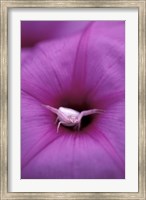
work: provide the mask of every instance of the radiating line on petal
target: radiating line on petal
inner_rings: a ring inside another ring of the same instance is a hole
[[[37,144],[34,144],[30,152],[27,153],[23,158],[22,163],[23,161],[22,165],[22,169],[25,168],[34,157],[41,152],[49,145],[55,141],[63,135],[56,135],[58,136],[54,136],[51,140],[48,138],[44,136],[41,138],[40,139],[40,140],[35,143]]]
[[[53,72],[53,75],[57,82],[58,82],[58,86],[60,87],[60,90],[57,91],[60,92],[64,89],[63,88],[62,83],[59,77],[59,71],[56,71],[55,67],[56,69],[56,65],[55,61],[52,65],[52,62],[49,62],[49,68],[51,68]],[[42,53],[46,59],[48,58],[48,54],[41,48],[43,47],[38,46],[38,48]]]
[[[41,103],[41,101],[35,96],[31,93],[23,89],[21,89],[22,95],[24,93],[34,99],[38,102]]]
[[[117,92],[113,93],[115,94],[109,94],[105,96],[103,96],[103,97],[98,99],[97,102],[98,106],[99,104],[100,106],[105,108],[114,104],[120,101],[123,101],[125,98],[125,91],[119,91]]]
[[[74,66],[73,74],[72,75],[72,79],[71,88],[77,88],[78,92],[82,91],[83,92],[86,79],[87,73],[87,62],[88,46],[88,42],[91,30],[92,24],[94,22],[91,22],[85,30],[81,36],[78,45],[76,55]]]
[[[119,167],[122,173],[124,173],[124,169],[125,165],[124,164],[124,160],[121,158],[112,144],[108,139],[101,131],[96,128],[95,130],[97,131],[97,138],[94,133],[94,135],[90,133],[89,132],[89,136],[94,140],[97,140],[102,146],[106,151]]]

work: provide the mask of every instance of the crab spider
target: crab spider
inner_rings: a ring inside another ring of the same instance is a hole
[[[56,122],[59,121],[57,127],[57,131],[58,133],[61,124],[68,127],[77,127],[78,131],[80,130],[81,121],[84,116],[92,115],[93,114],[100,113],[103,111],[99,109],[94,109],[86,110],[79,112],[75,110],[70,108],[60,107],[58,109],[48,105],[46,105],[44,106],[52,112],[56,114],[57,116]]]

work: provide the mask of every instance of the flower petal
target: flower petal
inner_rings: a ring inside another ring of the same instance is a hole
[[[50,114],[47,109],[46,109],[41,105],[39,101],[38,101],[30,95],[29,96],[26,92],[22,92],[22,118],[21,131],[22,129],[21,136],[21,149],[22,157],[21,155],[22,161],[22,167],[24,167],[36,154],[40,152],[40,150],[54,140],[59,137],[56,130],[55,119],[51,112]]]
[[[115,160],[108,154],[106,149],[104,149],[102,144],[98,141],[94,140],[94,139],[87,135],[82,137],[75,137],[71,136],[66,137],[66,136],[60,138],[49,145],[42,151],[24,168],[23,173],[23,178],[41,178],[48,179],[52,178],[63,179],[80,179],[84,178],[89,179],[98,179],[111,178],[109,179],[118,178],[124,178],[124,172],[120,169]]]
[[[31,50],[31,55],[26,57],[28,58],[22,64],[22,89],[28,92],[43,103],[49,103],[55,97],[63,94],[66,90],[70,90],[72,88],[69,88],[72,76],[73,62],[74,64],[76,50],[79,38],[80,37],[76,36],[67,40],[66,39],[49,42],[45,42]],[[23,56],[23,52],[22,50],[22,54]]]
[[[37,43],[41,41],[48,40],[50,40],[58,38],[66,37],[81,31],[87,26],[89,22],[87,21],[74,21],[70,22],[66,21],[28,21],[22,21],[21,24],[21,36],[22,42],[21,40],[22,46],[23,47],[28,47],[33,46]]]

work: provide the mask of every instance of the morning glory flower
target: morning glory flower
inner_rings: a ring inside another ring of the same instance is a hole
[[[84,28],[61,37],[59,36],[52,39],[47,39],[35,44],[33,48],[22,48],[21,90],[21,115],[22,119],[21,132],[21,177],[25,179],[125,179],[125,37],[125,25],[123,21],[97,21],[88,23]],[[90,109],[100,109],[102,112],[83,117],[81,122],[81,126],[79,130],[61,124],[58,133],[57,131],[56,114],[47,109],[47,105],[51,106],[58,109],[61,107],[70,108],[79,112]]]

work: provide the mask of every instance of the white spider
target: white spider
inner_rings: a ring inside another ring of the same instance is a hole
[[[70,108],[60,107],[58,108],[60,109],[57,109],[51,106],[47,105],[44,106],[48,109],[49,109],[49,110],[57,115],[57,117],[56,121],[60,120],[59,121],[57,128],[57,133],[59,130],[59,128],[62,123],[64,126],[73,127],[77,127],[78,130],[80,130],[80,128],[82,117],[87,116],[92,114],[101,113],[102,111],[98,109],[94,109],[86,110],[79,112],[75,110]]]

